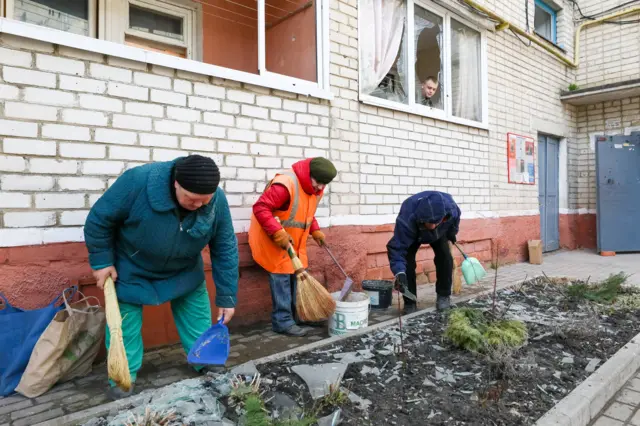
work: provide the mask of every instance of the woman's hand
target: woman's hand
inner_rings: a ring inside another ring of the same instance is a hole
[[[232,318],[235,312],[235,308],[224,308],[218,307],[218,314],[217,321],[219,321],[224,315],[224,320],[223,324],[227,325]]]
[[[105,268],[93,271],[93,275],[96,280],[96,284],[99,289],[103,290],[106,279],[110,276],[115,283],[118,275],[116,270],[114,266],[110,266]]]

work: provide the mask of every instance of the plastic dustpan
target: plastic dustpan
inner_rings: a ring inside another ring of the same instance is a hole
[[[212,326],[196,340],[189,353],[187,359],[190,364],[199,365],[225,365],[230,351],[230,341],[229,332],[227,326],[223,324],[224,317]]]
[[[461,269],[466,283],[470,285],[474,284],[482,279],[486,276],[486,272],[484,268],[480,262],[475,258],[467,256],[456,243],[456,246],[463,256],[464,260],[461,265]]]

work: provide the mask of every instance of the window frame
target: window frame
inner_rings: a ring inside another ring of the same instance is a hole
[[[175,0],[112,0],[108,2],[100,1],[100,12],[99,39],[125,44],[126,36],[128,35],[152,42],[186,49],[186,59],[199,61],[202,57],[202,39],[200,35],[202,30],[202,5],[198,3]],[[184,41],[170,38],[135,30],[129,27],[129,15],[130,5],[158,12],[183,19],[183,25]]]
[[[405,35],[413,34],[415,5],[443,18],[443,40],[442,69],[445,79],[446,87],[440,81],[440,90],[443,90],[443,110],[426,106],[415,102],[415,66],[408,66],[407,72],[408,84],[408,103],[405,104],[376,97],[362,92],[362,88],[359,84],[359,99],[361,103],[390,109],[435,119],[487,130],[489,129],[488,120],[488,54],[487,35],[485,30],[467,19],[462,15],[440,6],[429,0],[405,0],[407,4],[407,24],[405,28]],[[480,77],[482,86],[481,91],[481,121],[471,120],[454,116],[452,107],[451,68],[451,18],[478,32],[481,38]],[[413,59],[408,55],[413,55],[415,51],[415,42],[414,37],[407,37],[407,51],[403,52],[406,64],[413,64]],[[359,83],[362,81],[362,70],[359,65],[358,73]],[[358,7],[358,20],[360,21],[360,7]],[[362,39],[359,25],[359,41]],[[360,44],[357,52],[360,57]]]
[[[450,50],[450,39],[447,35],[450,30],[450,19],[447,19],[445,9],[438,10],[425,7],[425,2],[418,0],[408,2],[407,7],[408,16],[407,23],[407,28],[414,28],[415,24],[415,5],[416,5],[441,18],[443,27],[441,69],[444,77],[444,81],[449,82],[451,67],[450,60],[447,60],[447,56],[446,52]],[[415,97],[416,90],[415,65],[413,68],[413,78],[408,77],[408,88],[409,92],[413,98],[413,103],[418,111],[422,111],[422,113],[443,120],[447,120],[447,112],[451,104],[450,95],[450,84],[446,89],[440,81],[438,83],[442,101],[443,108],[441,109],[431,107],[417,103]],[[416,52],[415,37],[410,37],[407,42],[407,48],[408,52],[404,52],[405,58],[405,63],[409,64],[413,63],[412,59],[409,55],[414,52]],[[411,34],[415,34],[412,30]]]
[[[549,39],[535,30],[535,23],[534,26],[534,30],[535,34],[544,39],[554,44],[557,44],[557,22],[558,18],[557,15],[557,11],[553,9],[550,5],[541,0],[535,0],[534,13],[534,24],[535,22],[535,7],[538,7],[549,14],[551,19],[551,39]]]
[[[0,8],[0,32],[31,39],[130,60],[218,78],[231,80],[247,84],[328,100],[332,100],[334,96],[330,89],[330,51],[329,28],[330,0],[317,0],[315,5],[316,9],[316,29],[317,81],[313,82],[267,71],[265,62],[261,72],[256,74],[206,63],[193,59],[183,58],[107,40],[104,32],[117,30],[121,25],[113,19],[108,19],[102,6],[107,2],[103,1],[98,2],[96,26],[98,30],[97,37],[93,38],[27,23],[3,17],[5,11]],[[258,56],[266,59],[266,34],[259,34]],[[121,5],[130,0],[109,0],[110,6],[117,3]],[[257,0],[260,9],[264,10],[265,0]],[[264,29],[265,17],[262,13],[262,25]],[[198,45],[201,46],[202,37],[198,37]],[[180,2],[187,0],[170,0]],[[162,2],[167,0],[154,0]],[[0,0],[0,6],[4,1]],[[94,2],[98,0],[87,0]]]
[[[98,38],[98,0],[87,0],[88,4],[88,16],[89,32],[88,36],[83,37]],[[0,18],[7,16],[7,17],[12,16],[6,19],[13,19],[15,8],[15,0],[6,0],[6,11],[3,7],[4,0],[0,0]],[[81,36],[81,35],[75,34]]]

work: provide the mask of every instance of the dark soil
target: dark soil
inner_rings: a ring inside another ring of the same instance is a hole
[[[372,403],[366,411],[357,404],[350,402],[342,406],[342,425],[500,425],[506,426],[531,425],[590,375],[585,369],[592,358],[599,358],[601,365],[640,331],[640,310],[619,311],[609,308],[596,310],[585,302],[567,299],[561,286],[542,280],[533,280],[518,290],[505,290],[498,292],[497,316],[524,320],[530,333],[528,343],[510,356],[502,356],[498,361],[490,361],[485,355],[469,353],[451,346],[444,338],[446,315],[435,313],[425,314],[403,324],[404,353],[401,347],[400,331],[398,325],[343,341],[338,344],[258,367],[264,379],[265,400],[278,391],[287,394],[309,410],[314,404],[305,384],[289,367],[294,365],[339,362],[336,354],[361,351],[372,358],[349,364],[341,384],[352,393]],[[491,309],[492,301],[488,298],[467,302],[465,306]],[[331,407],[323,407],[322,414],[332,412]],[[375,368],[379,369],[379,374],[366,372]]]

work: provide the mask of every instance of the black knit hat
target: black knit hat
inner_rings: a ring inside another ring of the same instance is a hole
[[[312,159],[310,163],[310,174],[318,183],[323,184],[328,184],[337,176],[337,171],[335,167],[332,162],[324,158],[320,157],[317,157]]]
[[[220,179],[220,172],[214,161],[210,158],[199,155],[192,155],[178,159],[175,166],[175,180],[187,191],[197,194],[213,194],[217,189]]]

